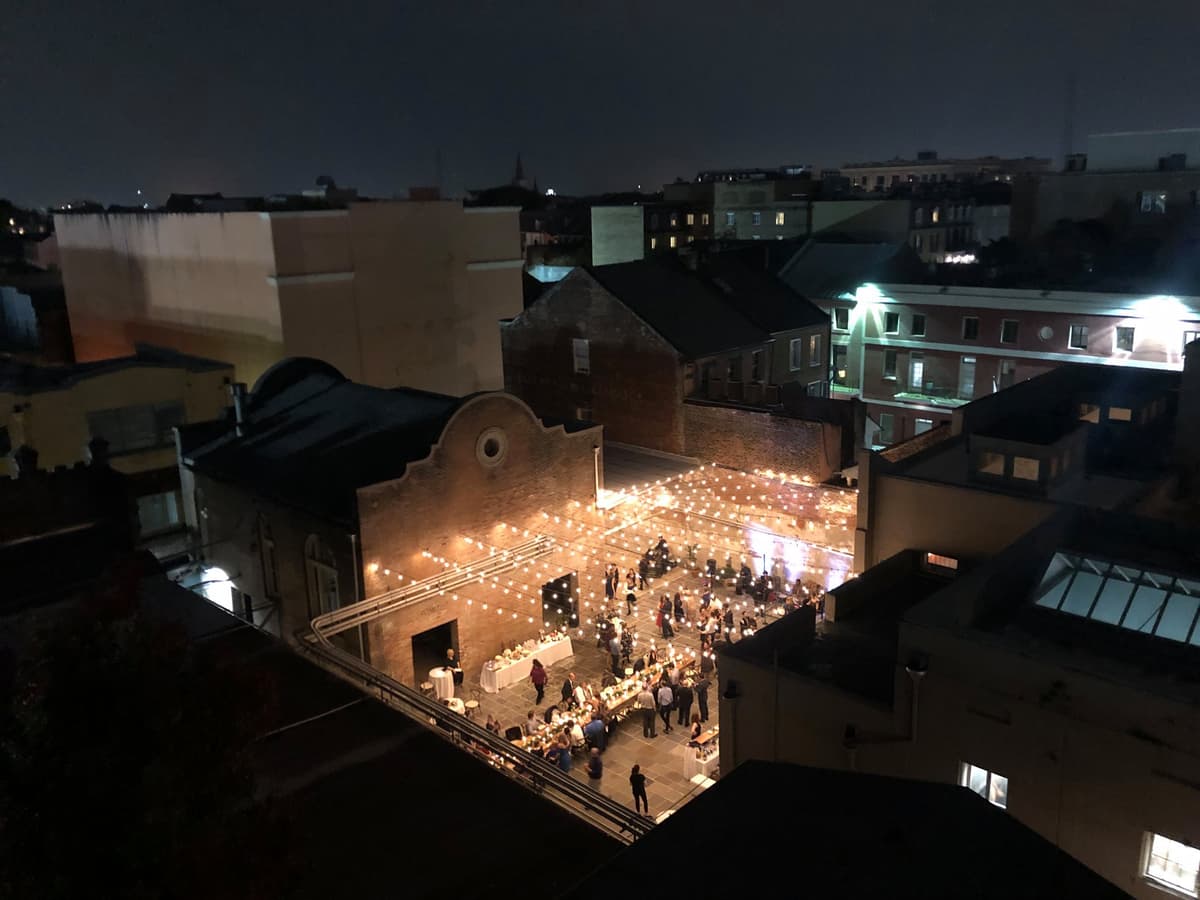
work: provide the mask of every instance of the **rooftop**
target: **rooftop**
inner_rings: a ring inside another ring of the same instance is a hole
[[[952,165],[963,166],[1009,166],[1026,164],[1039,168],[1050,167],[1051,159],[1028,156],[1017,158],[1007,158],[991,155],[985,156],[962,158],[940,158],[936,156],[923,159],[914,159],[894,158],[889,160],[846,163],[840,167],[844,170],[849,169],[903,167],[932,167]]]
[[[632,846],[621,851],[565,896],[576,898],[610,896],[615,886],[657,883],[666,860],[674,860],[682,848],[695,848],[697,835],[720,852],[721,864],[703,867],[703,897],[766,895],[825,897],[878,897],[1058,898],[1062,897],[1121,898],[1128,895],[986,800],[959,786],[750,760],[739,766]],[[782,852],[800,849],[812,865],[789,866],[764,855],[763,834],[792,834],[794,842]],[[1020,860],[1018,865],[978,865],[980,847],[993,859]]]
[[[214,360],[189,355],[145,344],[137,344],[134,355],[98,361],[65,365],[41,365],[0,357],[0,390],[21,394],[65,389],[91,378],[136,368],[154,369],[175,368],[193,372],[229,370],[232,374],[232,365]]]
[[[1018,415],[1009,416],[996,422],[976,429],[973,433],[978,436],[1022,443],[1042,445],[1051,445],[1082,427],[1076,416],[1055,416],[1046,414],[1032,415]]]
[[[779,270],[779,278],[796,292],[808,297],[835,298],[847,292],[853,292],[865,282],[886,282],[901,277],[916,277],[919,262],[906,245],[883,243],[840,243],[809,240],[803,244]]]

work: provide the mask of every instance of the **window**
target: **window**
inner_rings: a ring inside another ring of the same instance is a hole
[[[1186,350],[1187,345],[1197,340],[1200,340],[1200,331],[1184,331],[1183,345]]]
[[[689,234],[687,237],[687,243],[693,243],[695,240],[695,236]]]
[[[669,248],[677,248],[677,237],[674,235],[670,235],[668,241],[669,239]]]
[[[183,403],[167,402],[156,404],[146,404],[92,412],[88,414],[90,436],[104,438],[111,453],[124,453],[169,445],[173,440],[172,427],[183,424],[185,420]]]
[[[879,430],[877,438],[878,443],[886,445],[892,443],[894,439],[894,415],[890,413],[881,413],[879,416]]]
[[[957,571],[958,567],[958,559],[942,555],[931,553],[926,553],[926,565]]]
[[[884,334],[897,334],[899,331],[899,314],[895,312],[885,312],[884,317]]]
[[[999,381],[998,388],[1003,389],[1009,387],[1014,383],[1016,364],[1014,360],[1000,360]]]
[[[1142,875],[1150,882],[1193,897],[1200,896],[1200,849],[1155,833],[1146,833]]]
[[[922,248],[922,237],[919,233],[913,235],[913,246],[915,250],[920,251]]]
[[[977,471],[984,474],[1002,476],[1005,474],[1005,456],[997,452],[984,450],[980,452],[977,465]]]
[[[915,392],[920,392],[923,388],[924,380],[923,376],[924,372],[924,362],[923,353],[915,352],[910,355],[910,372],[909,385],[911,390]]]
[[[849,308],[841,307],[833,309],[834,329],[845,331],[848,330]]]
[[[1113,421],[1130,422],[1132,418],[1132,412],[1128,407],[1109,407],[1108,414],[1108,420]]]
[[[809,367],[817,367],[823,365],[822,352],[822,336],[818,334],[809,335]]]
[[[1035,458],[1016,456],[1013,459],[1013,467],[1012,474],[1013,478],[1018,479],[1032,481],[1038,481],[1040,474],[1040,461]]]
[[[308,536],[305,545],[306,571],[310,618],[338,608],[338,576],[335,559],[331,550],[316,534]]]
[[[924,217],[925,211],[921,208],[917,208],[914,212],[914,217],[915,225],[920,226],[924,226]]]
[[[962,338],[965,340],[975,340],[978,338],[979,324],[978,318],[973,316],[964,316],[962,322]]]
[[[926,316],[923,314],[912,314],[911,332],[913,336],[925,336],[926,332]]]
[[[1016,343],[1018,335],[1019,325],[1018,320],[1012,320],[1006,319],[1002,321],[1001,335],[1000,339],[1002,343]]]
[[[1100,420],[1100,406],[1096,404],[1086,403],[1080,403],[1079,416],[1080,421],[1085,421],[1098,424]]]
[[[752,352],[751,380],[757,384],[763,380],[763,350],[756,350]]]
[[[761,224],[761,212],[757,211],[753,211],[751,214],[751,224],[756,226]]]
[[[590,352],[589,341],[585,339],[576,338],[572,340],[573,362],[573,369],[576,374],[590,374]]]
[[[803,364],[803,339],[798,338],[790,341],[789,348],[789,363],[791,371],[796,371],[802,368]]]
[[[1166,212],[1167,202],[1167,193],[1163,192],[1148,191],[1144,191],[1139,194],[1139,208],[1142,213],[1163,214]]]
[[[590,422],[594,421],[593,416],[593,410],[591,406],[578,406],[575,410],[575,419],[582,422]]]
[[[777,211],[775,214],[775,225],[780,226],[785,225],[785,212],[781,211]]]
[[[685,219],[687,226],[694,226],[695,222],[695,215],[692,213],[687,213]]]
[[[914,435],[919,435],[932,430],[933,424],[932,419],[918,418],[915,421]]]
[[[276,554],[276,549],[269,523],[264,516],[260,516],[258,524],[261,562],[263,573],[263,579],[264,591],[269,600],[279,598],[278,568]]]
[[[650,225],[651,229],[658,230],[660,222],[659,214],[655,213],[650,216]]]
[[[733,227],[736,223],[736,216],[735,212],[730,211],[725,213],[725,222],[726,226]]]
[[[959,784],[968,788],[993,804],[1003,809],[1007,809],[1008,778],[964,762],[960,766],[960,773]]]
[[[727,363],[727,381],[732,382],[742,382],[742,358],[739,354],[738,356],[729,357]]]
[[[835,384],[844,385],[847,373],[846,369],[847,365],[847,347],[844,345],[834,345],[832,349],[833,351],[833,380]]]
[[[972,357],[963,357],[960,364],[958,395],[960,399],[970,400],[974,398],[975,388],[975,379],[976,359]]]
[[[650,249],[652,250],[656,249],[657,245],[657,237],[650,237]]]
[[[1071,325],[1069,331],[1068,348],[1075,349],[1086,350],[1088,345],[1088,327],[1083,325]]]
[[[710,215],[707,213],[701,213],[701,226],[708,226],[710,223]]]
[[[678,227],[678,217],[676,214],[672,214],[669,220],[670,224],[670,228],[674,229]]]
[[[1128,326],[1117,326],[1115,336],[1115,348],[1120,351],[1132,351],[1134,346],[1134,327]]]
[[[138,519],[140,534],[149,535],[167,531],[179,525],[180,518],[176,491],[167,492],[141,496],[137,498]]]
[[[940,209],[936,207],[932,210],[931,217],[931,222],[935,224],[939,223],[940,219]]]
[[[893,350],[885,350],[883,362],[883,378],[895,378],[897,369],[897,351]]]

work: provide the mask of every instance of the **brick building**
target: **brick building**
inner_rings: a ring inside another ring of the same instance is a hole
[[[640,261],[608,266],[580,268],[543,294],[531,307],[502,327],[507,389],[544,414],[601,422],[612,440],[679,454],[690,453],[685,401],[692,398],[766,409],[781,405],[781,385],[798,383],[819,396],[827,393],[829,321],[823,313],[765,271],[719,254],[687,263],[672,259]]]
[[[188,518],[206,566],[231,582],[237,609],[290,640],[319,614],[444,570],[439,559],[473,555],[462,535],[487,533],[494,548],[509,545],[526,529],[541,526],[544,511],[565,511],[570,500],[593,498],[600,486],[602,463],[599,427],[538,419],[520,399],[497,391],[460,398],[403,388],[388,390],[352,383],[327,364],[311,359],[287,359],[266,372],[240,406],[240,419],[180,429],[180,461]],[[475,664],[538,632],[542,615],[503,616],[441,596],[411,605],[346,636],[347,646],[379,669],[410,685],[424,680],[413,675],[430,662],[413,658],[436,642],[439,656],[450,645]]]

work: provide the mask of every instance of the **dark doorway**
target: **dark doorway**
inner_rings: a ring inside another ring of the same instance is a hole
[[[414,683],[419,685],[429,680],[429,673],[431,669],[444,665],[446,660],[446,651],[451,648],[455,649],[456,655],[460,655],[457,640],[457,621],[455,620],[412,636],[412,646],[414,673]]]
[[[546,583],[542,586],[543,607],[545,622],[549,624],[549,629],[557,629],[564,626],[571,630],[579,627],[577,577],[574,572],[565,574]]]

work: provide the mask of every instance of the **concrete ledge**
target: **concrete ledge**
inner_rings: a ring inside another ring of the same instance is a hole
[[[656,449],[637,446],[609,440],[604,440],[604,446],[637,453],[696,466],[704,465],[703,461],[698,458],[674,454]]]

